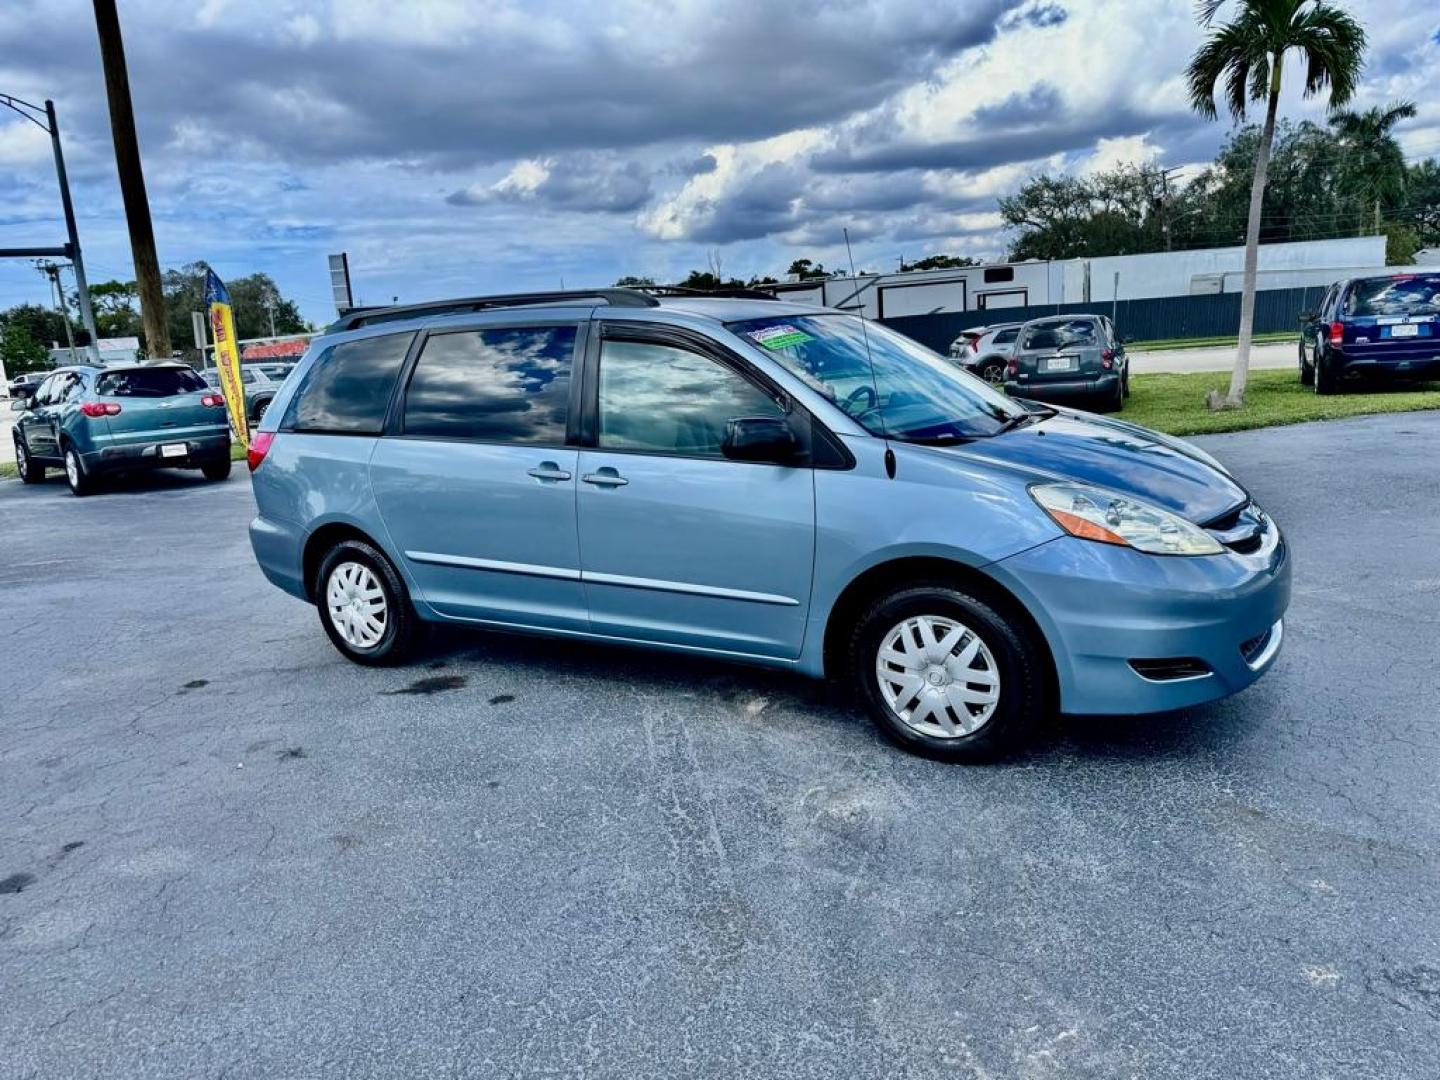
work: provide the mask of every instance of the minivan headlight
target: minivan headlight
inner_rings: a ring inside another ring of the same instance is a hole
[[[1083,539],[1129,547],[1151,554],[1195,556],[1221,554],[1224,549],[1218,541],[1196,525],[1159,507],[1089,485],[1065,483],[1031,485],[1030,494],[1058,525],[1069,534]]]

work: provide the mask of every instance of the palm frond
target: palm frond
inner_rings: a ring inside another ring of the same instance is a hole
[[[1297,17],[1290,27],[1289,47],[1299,49],[1306,58],[1305,97],[1315,96],[1329,87],[1329,108],[1334,111],[1347,103],[1353,96],[1363,70],[1367,39],[1363,26],[1345,11],[1322,0],[1318,1]]]

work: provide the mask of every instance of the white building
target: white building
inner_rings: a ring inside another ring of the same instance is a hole
[[[801,280],[763,287],[784,299],[858,311],[871,319],[1070,303],[1101,302],[1241,291],[1245,248],[1231,247],[1045,262],[1031,261],[939,270]],[[1273,289],[1329,284],[1336,280],[1369,272],[1386,273],[1384,236],[1261,245],[1259,252],[1259,289]]]

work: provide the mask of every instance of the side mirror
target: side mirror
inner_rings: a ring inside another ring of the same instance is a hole
[[[19,397],[12,400],[10,407],[12,411],[19,412],[27,410],[30,406],[31,398],[27,397]]]
[[[755,462],[781,465],[790,464],[798,457],[799,446],[794,434],[784,419],[765,417],[734,418],[727,422],[722,448],[723,456],[729,460]]]

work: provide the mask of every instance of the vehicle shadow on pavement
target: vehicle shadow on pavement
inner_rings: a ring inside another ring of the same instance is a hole
[[[414,690],[399,691],[422,694],[468,664],[523,671],[523,681],[593,683],[597,694],[619,689],[676,700],[677,693],[699,693],[710,707],[697,703],[697,710],[733,711],[773,723],[800,724],[833,731],[856,730],[872,735],[879,749],[889,746],[842,685],[782,671],[624,646],[501,633],[448,625],[434,628],[415,663],[404,671],[415,675]],[[1131,761],[1205,755],[1245,737],[1254,718],[1243,708],[1208,706],[1181,712],[1147,716],[1057,716],[1038,724],[1029,745],[999,763],[1026,766],[1057,764],[1073,759]]]
[[[86,498],[102,498],[107,495],[164,492],[213,487],[236,482],[241,477],[234,475],[224,481],[206,480],[198,471],[180,470],[155,470],[130,473],[106,475],[100,478],[94,493]],[[17,483],[16,487],[30,487],[37,491],[46,491],[68,495],[68,486],[63,472],[53,469],[48,471],[44,481],[37,485],[21,485]]]

